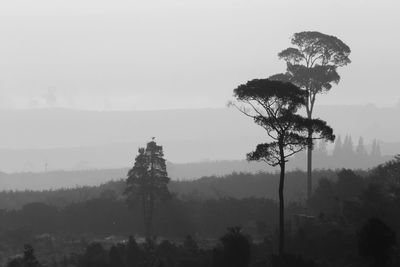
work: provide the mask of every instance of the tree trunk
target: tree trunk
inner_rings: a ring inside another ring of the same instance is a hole
[[[150,196],[149,207],[148,225],[149,233],[149,238],[152,239],[153,239],[153,221],[154,205],[154,197],[152,196]]]
[[[145,237],[146,240],[149,240],[151,236],[151,231],[149,221],[149,212],[148,201],[147,197],[144,197],[143,204],[143,211],[144,209],[143,215],[144,217]]]
[[[280,165],[280,172],[279,193],[279,254],[281,257],[284,253],[284,202],[284,191],[283,193],[284,188],[285,168],[285,161],[283,161]]]
[[[307,199],[305,200],[309,201],[311,197],[312,193],[312,157],[313,141],[312,139],[313,133],[312,129],[308,129],[308,137],[307,156]],[[307,115],[309,120],[310,118],[311,120],[312,116],[311,111],[310,113],[309,111]]]
[[[309,141],[308,139],[307,156],[307,201],[310,200],[312,193],[312,131],[309,131],[308,135]]]
[[[146,198],[144,195],[142,198],[142,208],[143,216],[144,230],[144,234],[146,240],[148,236],[147,217],[146,200]]]

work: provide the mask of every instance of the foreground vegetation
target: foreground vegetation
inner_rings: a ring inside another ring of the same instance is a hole
[[[186,187],[192,186],[199,189],[197,195],[181,194],[174,194],[166,201],[160,201],[157,209],[154,228],[158,237],[153,243],[146,243],[142,237],[144,233],[140,207],[128,208],[116,184],[111,182],[110,187],[92,199],[59,207],[41,203],[31,203],[18,210],[3,210],[0,215],[0,225],[2,258],[5,264],[18,254],[23,253],[23,245],[29,243],[35,250],[35,256],[42,265],[51,266],[225,266],[215,261],[222,260],[218,253],[213,251],[223,248],[223,242],[218,240],[227,233],[227,227],[241,226],[241,230],[234,233],[249,241],[249,265],[240,266],[367,266],[374,263],[382,254],[388,259],[387,266],[396,266],[396,256],[399,252],[394,244],[400,231],[400,213],[398,209],[400,202],[400,156],[367,172],[347,170],[316,172],[321,177],[317,187],[308,203],[292,201],[285,209],[287,220],[286,252],[292,256],[283,259],[270,256],[278,251],[277,215],[277,203],[274,199],[224,196],[210,198],[200,192],[221,184],[232,192],[229,188],[239,188],[251,190],[256,187],[266,186],[264,177],[269,175],[234,174],[223,178],[205,178],[199,181],[185,182]],[[115,265],[113,257],[120,258],[125,263],[129,257],[140,257],[152,259],[160,264],[145,262],[135,265]],[[191,235],[197,249],[195,253],[190,254],[184,245],[187,235]],[[377,251],[376,258],[369,250],[373,244],[379,244],[378,248],[388,247],[383,251]],[[305,179],[306,175],[301,172],[294,172],[292,181],[296,181],[296,175]],[[128,248],[137,242],[137,251],[131,255]],[[277,261],[295,261],[292,265],[277,265]],[[104,265],[92,262],[100,259]],[[386,237],[382,241],[378,238],[382,236]],[[175,255],[172,259],[168,259],[169,255]],[[128,238],[131,234],[137,238]],[[276,176],[270,175],[272,181]]]

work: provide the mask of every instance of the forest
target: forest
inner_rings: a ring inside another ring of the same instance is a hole
[[[245,160],[174,164],[167,161],[165,154],[167,148],[159,140],[156,132],[147,132],[147,142],[132,150],[131,166],[105,170],[48,171],[48,158],[44,163],[44,173],[0,173],[4,181],[23,182],[25,190],[3,190],[0,194],[0,265],[8,267],[272,267],[333,267],[352,266],[391,267],[400,266],[400,248],[398,244],[400,233],[400,154],[382,155],[379,135],[367,144],[361,136],[355,144],[350,134],[341,137],[335,130],[335,122],[319,116],[317,109],[321,99],[341,82],[340,70],[352,63],[350,47],[338,37],[315,31],[300,31],[290,36],[290,46],[280,51],[276,56],[283,67],[280,72],[268,71],[269,75],[254,75],[251,79],[238,76],[231,80],[231,98],[227,95],[227,110],[248,121],[263,133],[263,138],[257,138],[242,156]],[[102,181],[100,185],[83,185],[72,187],[43,187],[39,190],[28,189],[32,185],[45,181],[57,183],[56,179],[72,182],[81,180]],[[184,132],[185,120],[175,125],[160,124],[160,128],[176,127],[170,133],[176,141],[180,139],[179,132]],[[83,140],[95,139],[98,130],[89,120],[81,124],[95,133]],[[182,158],[196,155],[195,146],[187,146]],[[227,146],[235,147],[241,144],[240,133],[238,139],[226,139]],[[201,147],[211,155],[217,149],[210,143]],[[210,130],[202,125],[194,127],[194,132]],[[81,149],[73,150],[67,159],[75,158]],[[160,101],[164,95],[152,95],[153,101]],[[340,120],[353,124],[359,123],[344,117]],[[219,131],[218,122],[208,127]],[[55,102],[51,93],[46,102]],[[142,118],[143,125],[153,123]],[[119,134],[108,132],[111,139]],[[75,137],[79,137],[79,129],[74,130]],[[29,136],[29,130],[24,129],[24,135]],[[197,123],[195,115],[190,121]],[[68,150],[59,149],[58,154]]]
[[[216,266],[232,266],[216,264],[218,251],[228,250],[220,253],[231,253],[228,243],[224,245],[223,237],[242,240],[237,245],[247,244],[250,255],[248,264],[255,266],[278,259],[269,258],[277,249],[276,221],[278,217],[276,198],[263,198],[262,194],[267,188],[276,189],[276,175],[264,173],[256,174],[237,173],[223,177],[206,177],[193,181],[181,182],[171,186],[176,188],[168,200],[159,203],[154,220],[159,243],[148,244],[142,239],[144,232],[140,207],[128,208],[123,197],[124,181],[108,183],[98,188],[86,188],[96,192],[90,199],[61,206],[49,203],[27,203],[20,209],[2,211],[0,215],[1,245],[4,257],[22,250],[24,244],[30,244],[35,250],[35,254],[42,264],[50,267],[55,262],[60,266],[134,266],[143,266],[138,263],[132,265],[130,257],[142,257],[141,261],[148,260],[166,262],[164,266]],[[355,171],[348,169],[315,172],[313,177],[319,177],[314,193],[308,202],[297,201],[293,194],[284,211],[287,215],[288,251],[291,256],[286,260],[296,262],[297,266],[342,266],[349,263],[367,264],[369,259],[360,254],[360,231],[365,228],[371,218],[380,218],[386,227],[378,230],[392,229],[392,234],[399,233],[400,215],[398,208],[400,198],[398,180],[400,169],[400,156],[368,171]],[[288,187],[298,188],[305,183],[306,173],[300,172],[288,173]],[[211,196],[212,191],[223,187],[228,194]],[[376,242],[389,242],[377,239],[369,241],[371,246]],[[138,251],[130,255],[131,246]],[[398,250],[388,251],[394,255],[398,255]],[[124,265],[117,265],[115,261],[125,262]],[[240,230],[232,232],[235,226]],[[80,189],[68,189],[72,192]]]

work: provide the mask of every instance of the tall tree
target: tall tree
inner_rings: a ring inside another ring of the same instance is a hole
[[[332,84],[340,82],[340,77],[336,68],[344,66],[350,63],[349,55],[351,51],[349,47],[337,37],[314,31],[305,31],[296,33],[292,37],[291,42],[293,46],[282,51],[278,54],[279,58],[285,60],[287,64],[287,68],[286,73],[273,75],[269,78],[276,80],[289,81],[300,87],[308,92],[305,106],[308,119],[312,119],[317,94],[323,93],[328,91],[332,88]],[[312,142],[313,132],[311,127],[308,132],[309,140],[307,151],[307,198],[310,198],[312,191],[312,150],[313,146]]]
[[[279,248],[279,252],[282,256],[284,249],[284,191],[285,165],[289,157],[302,150],[308,146],[308,129],[312,129],[318,136],[313,138],[323,139],[333,141],[334,137],[332,128],[328,127],[326,122],[319,119],[309,119],[297,114],[298,109],[306,105],[308,94],[306,90],[303,90],[289,82],[274,81],[267,79],[255,79],[237,87],[234,91],[234,96],[239,103],[230,103],[244,114],[252,118],[254,122],[265,129],[272,142],[259,144],[254,152],[247,154],[247,160],[263,161],[272,166],[280,166],[279,197],[279,233],[280,239]]]
[[[127,201],[129,205],[134,205],[141,202],[145,229],[145,236],[148,240],[152,238],[153,234],[153,218],[156,200],[168,196],[169,193],[167,185],[170,179],[167,174],[166,165],[163,152],[163,147],[156,144],[153,137],[153,140],[147,144],[146,148],[139,148],[137,158],[136,156],[133,168],[128,173],[128,177],[126,182],[127,186],[124,194],[127,196]]]

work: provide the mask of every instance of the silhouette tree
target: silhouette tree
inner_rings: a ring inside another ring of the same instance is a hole
[[[335,215],[335,190],[334,186],[335,186],[334,182],[326,178],[321,178],[318,182],[318,186],[312,196],[308,201],[309,201],[308,205],[315,211],[319,213],[323,213],[328,216],[331,217]]]
[[[383,222],[377,218],[372,218],[367,221],[358,234],[358,239],[359,249],[360,255],[368,259],[372,259],[372,266],[377,267],[386,267],[393,253],[393,249],[396,244],[396,233],[391,229]]]
[[[141,266],[143,263],[145,259],[143,254],[141,250],[134,237],[132,236],[130,236],[126,245],[126,250],[125,248],[126,254],[126,258],[127,266]]]
[[[392,159],[384,163],[379,165],[371,170],[370,175],[370,179],[375,183],[382,185],[385,191],[389,194],[396,197],[400,198],[400,153]]]
[[[136,202],[141,202],[145,229],[145,239],[151,239],[153,232],[153,218],[156,200],[169,195],[169,193],[167,185],[170,179],[167,174],[166,165],[163,152],[163,147],[156,144],[153,137],[153,140],[147,144],[146,148],[139,148],[137,157],[136,157],[134,166],[128,173],[128,177],[126,183],[127,184],[125,192],[128,204],[132,206],[138,203]]]
[[[332,150],[332,155],[336,161],[342,158],[343,152],[343,145],[341,140],[341,136],[339,135],[336,139],[334,145],[333,152]]]
[[[378,160],[381,156],[381,152],[380,145],[378,140],[374,139],[372,145],[371,153],[371,157],[375,160]]]
[[[124,266],[124,262],[123,260],[122,253],[123,251],[118,247],[114,245],[110,248],[109,255],[109,263],[110,267],[120,267]]]
[[[332,87],[332,83],[338,83],[340,80],[340,76],[337,71],[338,67],[344,66],[350,63],[349,55],[351,51],[347,45],[335,36],[328,35],[315,31],[306,31],[297,33],[292,36],[291,42],[294,47],[290,47],[282,51],[278,55],[279,58],[285,60],[287,64],[287,68],[286,73],[271,76],[272,79],[291,82],[308,92],[305,105],[308,119],[312,118],[317,94],[323,93],[329,91]],[[311,197],[312,189],[312,143],[313,129],[311,127],[308,132],[309,142],[307,152],[307,198]]]
[[[357,166],[359,168],[365,168],[368,154],[366,149],[365,147],[364,140],[362,136],[360,136],[355,150],[357,162],[358,163]]]
[[[24,245],[24,250],[23,257],[12,259],[7,265],[7,267],[38,267],[42,266],[36,258],[34,254],[34,250],[32,246],[28,244]]]
[[[32,246],[28,244],[27,243],[24,247],[23,264],[24,262],[23,266],[32,267],[40,267],[41,265],[36,258],[34,254],[34,250]]]
[[[198,245],[194,238],[190,235],[187,235],[184,241],[183,245],[184,249],[194,254],[198,249]]]
[[[219,247],[215,248],[213,254],[213,266],[218,267],[245,267],[249,266],[251,253],[251,245],[248,237],[242,234],[240,227],[233,227],[228,229],[228,233],[221,237]]]
[[[81,257],[79,266],[86,267],[107,267],[108,265],[108,256],[107,252],[101,244],[96,242],[97,243],[92,243],[88,245],[86,249],[85,254]]]
[[[235,98],[246,106],[238,106],[238,104],[232,103],[236,108],[244,114],[252,118],[254,122],[264,128],[269,136],[273,141],[269,143],[265,143],[257,145],[256,150],[247,155],[247,160],[263,161],[272,166],[280,166],[279,199],[279,227],[280,237],[279,252],[283,255],[284,245],[284,200],[283,196],[285,172],[285,165],[289,157],[306,148],[308,144],[308,131],[311,127],[313,132],[319,134],[318,139],[334,140],[333,130],[323,121],[319,119],[309,119],[297,114],[298,109],[306,105],[308,95],[307,91],[301,89],[291,83],[278,81],[274,81],[267,79],[255,79],[237,87],[234,91]]]

